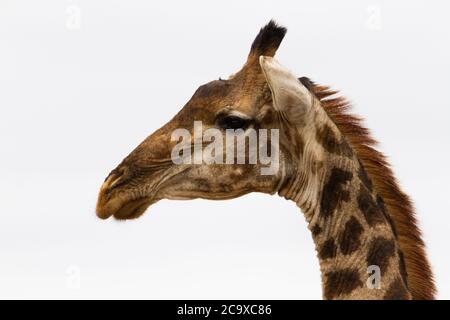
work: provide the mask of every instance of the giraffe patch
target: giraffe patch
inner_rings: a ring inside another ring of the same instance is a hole
[[[369,226],[374,226],[378,224],[385,223],[385,218],[378,206],[375,203],[371,195],[363,184],[361,184],[359,194],[357,198],[358,207],[363,214]]]
[[[324,187],[321,200],[321,210],[320,212],[323,217],[327,218],[331,216],[342,201],[346,202],[350,200],[350,195],[348,191],[343,188],[346,183],[352,179],[353,175],[351,172],[338,168],[333,168],[327,182]]]
[[[391,284],[388,289],[383,298],[386,300],[406,300],[410,297],[408,297],[408,293],[402,280],[398,278],[396,278]]]
[[[335,244],[335,242],[333,238],[330,238],[324,242],[319,251],[319,258],[321,259],[325,259],[332,258],[336,256],[337,248]]]
[[[319,225],[315,224],[311,229],[311,231],[313,236],[317,236],[322,232],[322,228]]]
[[[395,244],[393,240],[389,240],[383,237],[375,237],[369,245],[369,250],[367,254],[366,259],[368,266],[375,265],[379,267],[382,274],[387,271],[388,264],[390,259],[395,253]]]
[[[347,269],[343,269],[326,273],[326,280],[324,288],[324,297],[327,299],[333,299],[341,295],[349,294],[350,293],[357,288],[363,286],[363,282],[361,280],[357,270],[348,268]]]
[[[341,252],[345,255],[349,255],[359,248],[360,244],[360,238],[363,231],[363,227],[356,218],[353,216],[346,222],[344,230],[340,237],[340,244],[339,242]]]
[[[349,158],[353,158],[353,153],[352,149],[348,143],[343,137],[341,143],[336,136],[334,132],[329,126],[325,124],[316,130],[316,140],[322,145],[324,149],[330,153],[335,154],[342,155]]]

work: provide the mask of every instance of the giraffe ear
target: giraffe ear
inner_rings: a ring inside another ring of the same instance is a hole
[[[261,56],[259,60],[264,75],[271,91],[274,109],[276,111],[284,114],[290,122],[299,124],[304,122],[306,113],[312,108],[313,100],[313,96],[305,86],[287,69],[281,65],[278,61],[271,57]]]

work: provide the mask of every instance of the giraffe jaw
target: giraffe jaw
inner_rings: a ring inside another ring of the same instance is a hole
[[[133,201],[127,203],[120,208],[117,212],[113,213],[113,217],[118,220],[124,220],[135,219],[139,217],[147,210],[150,205],[156,202],[150,198],[141,198],[143,199],[131,200]]]

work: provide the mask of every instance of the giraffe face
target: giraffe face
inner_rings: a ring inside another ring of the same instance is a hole
[[[227,129],[240,130],[241,137],[262,129],[271,130],[277,128],[277,120],[274,115],[271,94],[265,76],[262,72],[259,59],[260,55],[273,56],[285,33],[285,29],[277,26],[271,22],[261,30],[252,45],[251,51],[245,64],[242,69],[226,80],[215,80],[199,87],[192,97],[173,119],[149,136],[134,150],[109,174],[101,188],[97,204],[97,214],[101,219],[113,216],[118,219],[130,219],[138,217],[152,204],[162,199],[188,199],[201,198],[218,200],[234,198],[250,192],[274,193],[281,178],[280,169],[272,174],[261,174],[263,166],[260,162],[250,163],[248,153],[245,157],[244,163],[235,160],[230,163],[219,163],[189,162],[174,163],[173,153],[180,141],[174,138],[174,132],[181,130],[194,138],[189,143],[189,151],[194,150],[199,143],[195,136],[204,136],[213,129],[225,137]],[[228,151],[225,140],[222,149],[225,159]],[[274,141],[269,133],[268,146]],[[200,133],[195,125],[201,123]],[[278,154],[283,157],[281,149]],[[205,142],[199,142],[202,147]]]
[[[243,136],[253,130],[257,133],[260,129],[269,127],[270,104],[265,103],[261,96],[265,89],[261,87],[249,92],[240,92],[240,79],[214,81],[200,87],[191,99],[173,119],[146,139],[123,160],[121,164],[110,173],[101,189],[97,206],[98,217],[106,218],[112,215],[118,219],[127,219],[139,217],[150,204],[162,199],[192,199],[196,198],[215,199],[225,199],[234,198],[249,192],[257,191],[271,193],[275,188],[278,176],[274,175],[261,175],[262,166],[258,163],[250,164],[246,155],[245,164],[231,163],[195,163],[194,144],[199,145],[198,136],[204,138],[208,130],[215,129],[225,138],[227,129],[242,130]],[[192,153],[188,163],[175,163],[173,156],[174,149],[184,141],[172,138],[178,130],[186,131],[191,138],[188,149]],[[223,139],[223,160],[227,157],[226,143]],[[248,98],[250,93],[251,99],[244,101],[241,96]],[[200,132],[197,131],[200,122]]]

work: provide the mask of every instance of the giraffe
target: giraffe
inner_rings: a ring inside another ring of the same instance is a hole
[[[226,79],[215,80],[199,87],[187,104],[167,123],[144,140],[108,175],[100,189],[96,210],[99,218],[134,219],[142,215],[151,204],[163,199],[179,200],[200,198],[215,200],[233,199],[251,192],[277,194],[296,203],[303,213],[314,241],[320,266],[324,299],[434,299],[435,291],[433,278],[410,199],[399,187],[386,159],[375,147],[376,142],[371,137],[359,118],[348,112],[349,103],[328,87],[319,85],[305,77],[298,78],[276,60],[274,56],[287,30],[272,21],[262,28],[253,42],[246,62],[240,70]],[[174,164],[170,155],[176,142],[171,139],[171,133],[178,128],[185,128],[192,133],[195,121],[202,121],[203,130],[214,128],[223,131],[233,129],[275,129],[279,131],[279,148],[280,166],[272,176],[260,174],[261,164],[205,164]],[[380,277],[378,285],[372,286],[371,270]]]

